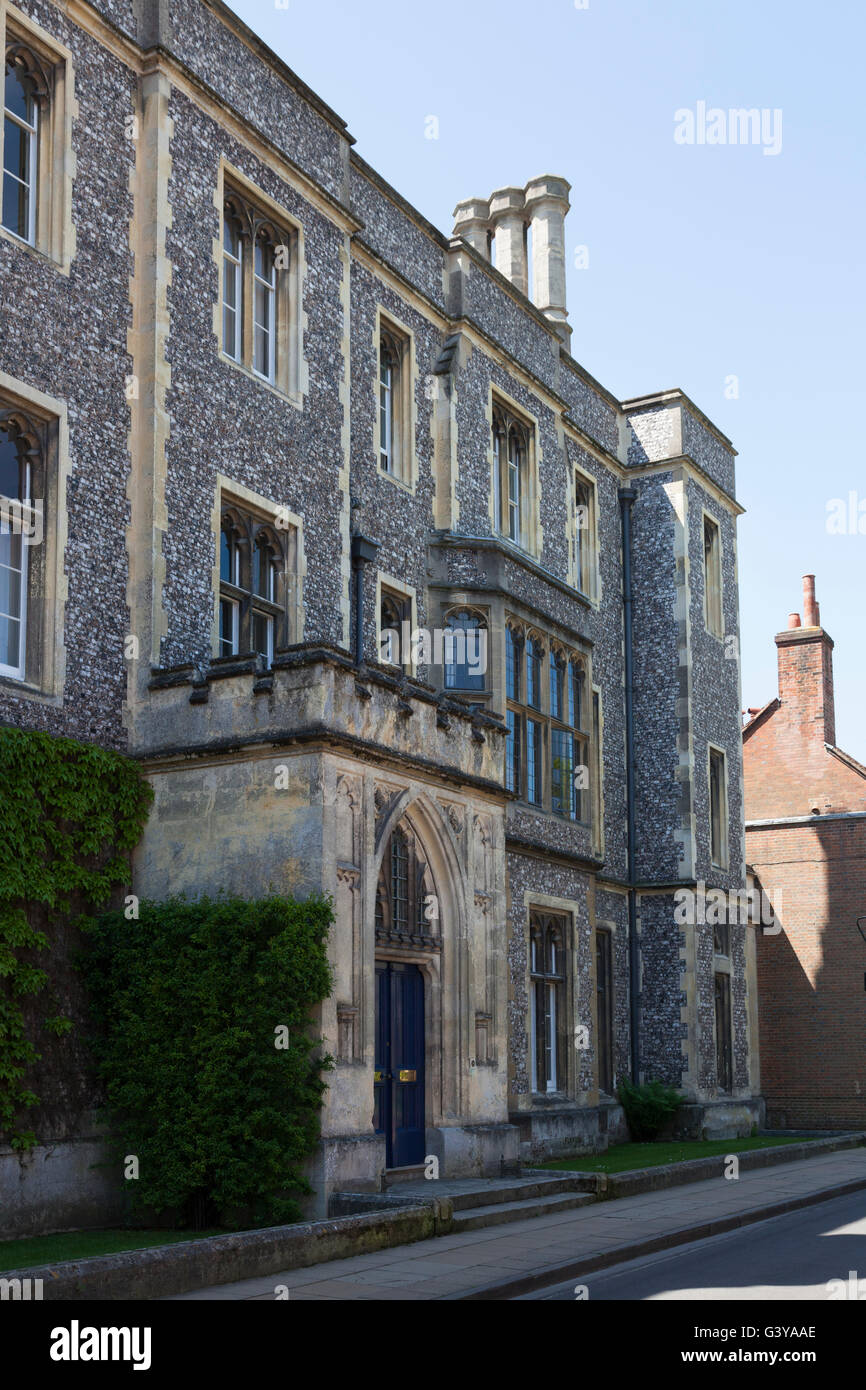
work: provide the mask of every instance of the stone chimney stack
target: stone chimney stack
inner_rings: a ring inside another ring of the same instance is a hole
[[[809,575],[803,577],[804,614],[801,627],[799,614],[791,614],[788,621],[788,629],[778,634],[775,639],[778,651],[779,697],[789,722],[793,723],[804,739],[835,745],[835,706],[832,659],[833,642],[821,626],[819,608],[815,596],[815,576]]]
[[[458,204],[454,212],[454,236],[463,238],[485,259],[489,259],[490,213],[489,201],[475,198],[470,198]]]
[[[570,345],[571,328],[567,321],[566,291],[565,240],[564,220],[570,206],[569,201],[570,184],[565,180],[549,174],[530,181],[525,190],[525,205],[532,231],[534,303],[555,326],[566,347]]]
[[[480,254],[488,258],[491,235],[495,243],[497,268],[522,294],[529,295],[530,277],[527,262],[527,228],[531,229],[532,249],[532,299],[536,306],[551,323],[567,348],[570,344],[572,330],[567,320],[564,219],[569,209],[570,184],[564,179],[549,174],[532,180],[524,189],[511,186],[496,190],[487,201],[473,198],[460,202],[455,210],[454,236],[463,238]]]
[[[490,200],[490,217],[495,240],[496,268],[525,295],[528,295],[528,277],[527,273],[525,200],[524,191],[515,187],[507,187],[492,193]]]

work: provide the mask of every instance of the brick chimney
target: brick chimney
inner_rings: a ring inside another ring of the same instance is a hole
[[[835,745],[835,714],[832,660],[833,642],[821,626],[819,608],[815,596],[815,576],[809,575],[803,577],[803,623],[801,627],[799,614],[790,614],[788,629],[775,636],[778,654],[779,698],[788,721],[797,725],[803,738],[810,741]]]

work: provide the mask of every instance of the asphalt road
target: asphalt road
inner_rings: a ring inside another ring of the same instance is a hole
[[[829,1280],[844,1281],[844,1298],[866,1301],[866,1189],[732,1232],[584,1276],[578,1283],[587,1289],[589,1301],[644,1300],[766,1300],[834,1301],[831,1292],[842,1302],[840,1287],[828,1289]],[[576,1279],[513,1301],[574,1301]],[[852,1294],[850,1274],[854,1271],[858,1282]]]

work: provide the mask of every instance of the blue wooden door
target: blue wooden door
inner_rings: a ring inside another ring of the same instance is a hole
[[[377,1013],[374,1093],[376,1133],[384,1134],[386,1142],[386,1166],[390,1168],[422,1163],[425,1153],[424,1004],[424,979],[417,966],[395,962],[379,962],[376,967],[377,987]]]

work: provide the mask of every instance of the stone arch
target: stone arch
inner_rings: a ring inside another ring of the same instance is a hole
[[[468,1068],[460,1062],[473,1054],[474,1032],[470,1032],[468,948],[467,868],[457,840],[444,811],[425,791],[407,791],[395,798],[382,822],[376,844],[370,911],[370,933],[375,942],[375,902],[381,869],[394,829],[407,828],[424,852],[438,903],[439,946],[406,949],[384,944],[378,951],[380,958],[403,959],[417,964],[425,978],[425,1021],[428,1088],[426,1102],[428,1127],[440,1125],[446,1117],[458,1117],[465,1109]]]

